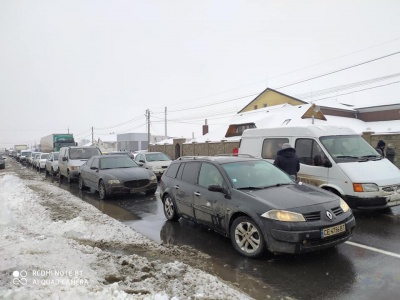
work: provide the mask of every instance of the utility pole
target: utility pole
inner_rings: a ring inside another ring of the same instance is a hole
[[[92,129],[92,145],[94,145],[94,135],[93,126]]]
[[[167,139],[168,138],[167,133],[167,107],[165,107],[165,139]]]
[[[148,109],[146,110],[147,120],[147,135],[148,141],[147,150],[149,150],[150,140],[150,110]]]

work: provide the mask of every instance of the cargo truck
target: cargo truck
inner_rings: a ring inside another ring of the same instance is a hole
[[[16,153],[16,157],[15,157],[18,162],[20,157],[21,151],[22,150],[27,150],[28,148],[29,147],[25,144],[26,145],[14,145],[14,150]]]
[[[73,146],[77,146],[74,139],[73,134],[51,134],[49,135],[41,138],[40,145],[41,152],[49,153],[52,152],[57,152],[59,151],[61,147]]]

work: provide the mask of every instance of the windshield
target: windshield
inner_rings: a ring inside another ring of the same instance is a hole
[[[59,156],[59,155],[58,151],[57,153],[54,153],[54,160],[58,160]]]
[[[44,154],[41,154],[40,158],[43,159],[47,159],[49,155],[48,153]]]
[[[69,153],[70,159],[88,159],[93,156],[101,154],[99,150],[96,148],[71,148],[70,150],[69,148]]]
[[[163,153],[148,153],[150,154],[145,154],[146,158],[146,160],[150,162],[153,161],[168,161],[172,160],[165,154]]]
[[[249,188],[249,187],[258,188],[265,188],[278,185],[285,184],[290,184],[294,181],[284,172],[279,169],[268,162],[263,160],[257,161],[246,161],[223,164],[222,166],[230,180],[233,186],[238,189]]]
[[[112,157],[106,156],[101,158],[100,161],[100,169],[109,169],[122,168],[126,168],[139,167],[137,163],[131,159],[126,155],[119,155],[121,156]]]
[[[381,159],[381,157],[377,151],[360,136],[356,135],[349,136],[331,136],[321,137],[320,140],[321,142],[332,157],[336,163],[345,162],[364,161]]]

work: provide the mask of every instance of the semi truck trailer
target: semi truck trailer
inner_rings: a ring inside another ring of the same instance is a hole
[[[74,139],[73,134],[51,134],[49,135],[41,138],[40,144],[40,148],[41,152],[49,153],[52,152],[57,152],[59,151],[61,147],[72,146],[76,146],[75,140]]]

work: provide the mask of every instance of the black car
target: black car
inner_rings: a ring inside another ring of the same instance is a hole
[[[147,194],[155,194],[157,187],[157,179],[154,173],[146,169],[141,168],[138,164],[126,155],[98,155],[92,157],[80,167],[79,180],[79,187],[82,191],[86,186],[98,191],[99,191],[99,198],[104,199],[113,194],[125,194],[145,192]]]
[[[0,169],[5,169],[5,159],[0,153]]]
[[[356,221],[351,210],[344,200],[330,192],[310,185],[295,181],[287,174],[265,160],[240,156],[215,156],[213,157],[182,157],[172,162],[161,178],[160,184],[164,213],[168,220],[174,221],[182,217],[204,225],[230,238],[235,249],[240,253],[248,257],[257,257],[268,251],[274,253],[297,253],[313,251],[331,247],[346,241],[352,236]]]

